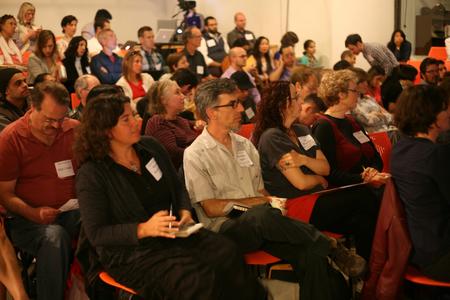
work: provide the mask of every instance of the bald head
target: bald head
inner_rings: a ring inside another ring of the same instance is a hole
[[[234,20],[236,27],[240,30],[244,30],[246,26],[246,19],[245,15],[241,12],[237,12],[234,16]]]
[[[240,70],[245,66],[247,58],[247,54],[245,49],[241,47],[235,47],[231,49],[230,48],[229,54],[230,60],[230,64],[234,69],[239,70]]]

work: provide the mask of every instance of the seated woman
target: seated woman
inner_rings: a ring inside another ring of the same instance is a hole
[[[393,146],[391,167],[392,173],[399,196],[405,207],[406,217],[413,248],[411,262],[427,275],[437,280],[450,281],[450,187],[448,180],[450,161],[450,145],[437,145],[436,140],[439,134],[450,129],[450,108],[448,95],[435,86],[418,85],[404,91],[397,102],[395,117],[399,130],[403,133],[402,138]]]
[[[367,73],[368,79],[368,86],[367,95],[371,96],[371,97],[375,98],[378,104],[383,105],[383,103],[381,97],[381,86],[386,77],[386,75],[385,70],[381,67],[377,65],[375,65],[369,69]]]
[[[152,116],[147,123],[145,131],[145,135],[149,135],[157,139],[166,149],[176,169],[182,165],[184,151],[195,139],[200,133],[197,129],[195,122],[187,120],[177,115],[184,110],[184,101],[185,97],[177,83],[171,80],[160,80],[153,85],[148,92],[149,110]]]
[[[33,4],[29,2],[23,2],[20,7],[17,15],[18,21],[18,26],[14,38],[15,42],[23,54],[26,51],[34,51],[38,36],[42,29],[42,26],[39,27],[34,24],[35,14],[36,10]]]
[[[378,211],[377,199],[371,191],[362,187],[345,189],[341,191],[320,195],[312,195],[306,198],[300,197],[325,189],[328,184],[324,176],[328,176],[330,168],[327,161],[318,144],[311,135],[308,127],[298,123],[303,98],[296,94],[294,86],[286,82],[273,82],[269,86],[262,100],[253,137],[258,146],[260,157],[262,174],[265,188],[271,195],[288,198],[287,207],[289,216],[307,221],[302,217],[305,213],[305,201],[312,201],[314,206],[309,222],[319,229],[344,234],[354,234],[358,253],[368,260]]]
[[[270,52],[270,44],[268,38],[261,36],[256,39],[252,54],[247,60],[245,68],[248,72],[249,71],[256,68],[256,74],[252,74],[253,76],[257,74],[260,80],[265,86],[269,81],[269,75],[274,69],[274,63],[273,58]]]
[[[133,111],[136,111],[136,104],[141,98],[145,96],[150,87],[154,82],[154,81],[151,75],[142,72],[142,56],[140,50],[135,50],[133,51],[128,51],[123,59],[122,64],[122,75],[116,83],[116,85],[120,86],[124,89],[124,94],[132,100],[131,104],[132,104]]]
[[[75,154],[81,165],[77,177],[76,187],[82,219],[82,227],[102,266],[114,279],[132,289],[145,299],[263,299],[264,291],[255,278],[250,275],[236,246],[230,241],[222,236],[204,229],[186,238],[176,238],[175,234],[181,225],[193,222],[191,217],[189,200],[164,148],[152,138],[140,136],[137,121],[133,116],[129,100],[126,96],[102,94],[90,100],[83,114],[83,121],[80,125],[75,143]]]
[[[179,52],[175,53],[172,53],[168,55],[167,60],[167,65],[169,66],[170,72],[170,73],[163,74],[159,80],[170,79],[173,74],[174,74],[176,70],[181,69],[188,69],[189,67],[189,63],[184,53],[185,52]]]
[[[299,62],[301,65],[305,65],[309,67],[314,68],[320,67],[320,65],[318,61],[315,56],[316,48],[316,43],[312,40],[306,40],[303,45],[304,50],[303,55],[304,56],[300,57]]]
[[[354,72],[357,78],[357,86],[356,88],[360,94],[355,108],[351,110],[351,113],[358,123],[359,122],[367,133],[380,132],[385,132],[397,129],[393,124],[393,116],[380,105],[377,103],[376,99],[367,94],[368,88],[368,77],[366,72],[359,68],[350,68],[350,70]]]
[[[66,70],[67,75],[67,79],[63,83],[67,89],[71,93],[75,93],[74,87],[75,81],[82,75],[90,73],[89,62],[88,55],[87,42],[82,36],[76,36],[71,39],[67,48],[64,54],[64,58],[62,62]]]
[[[11,15],[3,15],[0,19],[0,66],[13,67],[23,71],[27,68],[23,64],[22,56],[21,52],[13,40],[13,36],[15,32],[17,25],[15,18]]]
[[[52,75],[59,81],[64,77],[60,75],[60,68],[61,64],[58,60],[58,55],[56,47],[55,37],[53,33],[49,30],[42,30],[39,34],[36,45],[34,53],[31,54],[28,63],[28,72],[27,83],[32,84],[37,76],[42,73],[48,73]]]
[[[323,115],[319,115],[317,120],[312,129],[314,137],[317,139],[330,165],[330,173],[327,178],[331,186],[340,186],[365,182],[375,187],[379,187],[385,183],[389,176],[381,172],[383,164],[381,158],[372,142],[363,129],[363,128],[351,115],[346,114],[355,108],[357,104],[359,93],[357,89],[357,77],[351,70],[341,70],[327,73],[323,76],[319,89],[319,95],[324,101],[328,108]]]
[[[411,44],[407,39],[406,41],[406,36],[404,32],[402,30],[396,29],[392,34],[391,39],[387,46],[389,48],[396,58],[398,62],[403,63],[407,63],[410,58],[411,52]]]

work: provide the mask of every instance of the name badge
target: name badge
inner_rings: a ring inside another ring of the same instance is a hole
[[[155,69],[159,71],[160,69],[161,71],[162,66],[162,65],[163,64],[159,63],[155,65]]]
[[[91,74],[91,70],[89,66],[86,66],[86,70],[88,74]]]
[[[253,163],[245,150],[239,150],[237,153],[237,160],[240,166],[243,167],[248,167],[253,165]]]
[[[255,115],[255,114],[252,108],[250,107],[246,109],[245,112],[246,115],[248,119],[252,119]]]
[[[253,34],[249,33],[245,34],[245,39],[248,40],[253,40],[254,39]]]
[[[203,75],[204,73],[204,67],[200,65],[199,64],[196,68],[197,74],[199,74]]]
[[[146,164],[146,168],[151,174],[155,179],[157,181],[159,181],[161,179],[162,175],[162,173],[155,159],[153,158]]]
[[[70,177],[75,175],[73,168],[72,161],[70,160],[63,160],[65,161],[60,161],[55,163],[55,167],[57,174],[58,178],[64,179],[62,178]]]
[[[298,137],[298,139],[301,145],[306,151],[310,149],[314,146],[316,146],[316,143],[314,139],[311,135],[308,135],[304,136]]]
[[[359,132],[354,132],[353,135],[358,141],[361,145],[362,144],[366,143],[370,141],[368,137],[361,131],[357,131]]]
[[[207,47],[212,47],[216,46],[216,41],[214,39],[210,39],[206,41],[207,45]]]

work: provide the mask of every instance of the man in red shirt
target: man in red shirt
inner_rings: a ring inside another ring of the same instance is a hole
[[[69,94],[62,84],[54,82],[43,82],[35,87],[31,97],[32,108],[22,117],[5,128],[0,135],[0,204],[6,208],[10,216],[7,222],[13,244],[36,257],[37,265],[37,287],[38,299],[63,299],[65,283],[71,261],[71,240],[78,232],[80,221],[78,209],[63,212],[59,208],[69,200],[75,198],[75,174],[77,166],[73,158],[72,149],[74,129],[79,122],[67,118],[69,99]]]

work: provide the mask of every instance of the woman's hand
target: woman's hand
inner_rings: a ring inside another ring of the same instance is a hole
[[[202,131],[204,127],[206,124],[207,123],[202,120],[198,119],[199,120],[196,120],[193,128],[198,131]]]
[[[294,150],[291,150],[290,152],[282,156],[279,162],[280,167],[285,169],[288,168],[297,168],[306,164],[307,157],[306,156],[299,153]]]
[[[138,224],[137,235],[139,239],[147,237],[156,237],[175,238],[174,232],[178,231],[178,228],[181,222],[177,222],[175,216],[170,216],[168,211],[159,211],[152,216],[149,220],[144,223]]]
[[[378,172],[379,171],[373,168],[365,168],[362,174],[361,175],[363,179],[363,181],[367,183],[372,186],[377,188],[385,184],[386,184],[387,180],[392,176],[388,173]]]
[[[187,210],[180,210],[180,217],[179,226],[180,226],[184,224],[195,223],[193,219],[192,218],[191,212]]]
[[[325,189],[327,189],[328,185],[328,182],[327,181],[323,176],[315,175],[317,180],[318,180],[318,184],[319,184]]]

